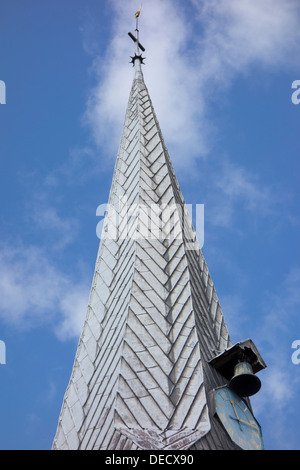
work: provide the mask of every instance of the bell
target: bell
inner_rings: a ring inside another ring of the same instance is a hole
[[[242,397],[246,397],[251,396],[255,394],[260,390],[261,386],[261,382],[259,378],[254,374],[251,364],[247,362],[239,362],[234,369],[234,375],[229,383],[229,387],[237,394]]]

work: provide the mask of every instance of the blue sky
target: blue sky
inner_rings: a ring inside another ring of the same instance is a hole
[[[252,337],[269,367],[259,374],[263,388],[251,401],[262,428],[266,449],[300,449],[299,419],[300,365],[292,362],[292,342],[300,339],[299,180],[299,134],[300,106],[292,103],[292,82],[300,79],[299,2],[295,0],[150,0],[144,0],[140,22],[140,39],[146,49],[144,75],[186,203],[205,205],[205,239],[203,251],[218,294],[233,342]],[[133,74],[129,57],[134,52],[127,32],[134,29],[134,13],[141,5],[132,0],[9,0],[0,6],[0,79],[6,83],[6,105],[0,105],[1,206],[0,271],[0,340],[6,344],[6,364],[0,365],[0,449],[49,449],[52,444],[64,393],[69,379],[87,303],[98,248],[96,208],[107,201]]]

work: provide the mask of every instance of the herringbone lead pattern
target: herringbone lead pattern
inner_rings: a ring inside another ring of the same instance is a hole
[[[192,250],[187,249],[189,240],[197,244],[192,226],[187,214],[183,217],[182,210],[184,201],[143,79],[135,79],[131,91],[109,199],[109,207],[105,220],[85,322],[77,351],[70,381],[64,399],[53,448],[58,449],[188,449],[209,433],[211,427],[206,395],[208,390],[219,384],[217,374],[210,370],[205,361],[231,344],[219,303],[203,256],[199,248]],[[157,213],[150,228],[148,213]],[[131,212],[128,218],[128,206]]]

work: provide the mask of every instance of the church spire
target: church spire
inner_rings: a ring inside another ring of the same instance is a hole
[[[135,44],[135,54],[132,58],[135,74],[131,90],[102,233],[85,321],[77,350],[70,380],[65,394],[53,445],[53,449],[174,450],[262,448],[261,430],[252,413],[249,401],[242,399],[230,389],[230,379],[235,375],[235,384],[245,379],[235,366],[242,363],[244,371],[250,371],[250,376],[266,366],[252,341],[248,340],[232,346],[218,297],[186,207],[141,70],[143,59],[140,52],[145,50],[139,41],[138,28],[134,34],[129,33]]]

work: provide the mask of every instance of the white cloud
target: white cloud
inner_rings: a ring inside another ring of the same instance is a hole
[[[295,63],[295,58],[299,56],[299,4],[294,0],[262,0],[255,2],[251,0],[193,0],[193,19],[187,13],[185,3],[171,0],[153,0],[148,3],[144,2],[140,19],[141,41],[146,48],[146,65],[144,75],[168,146],[172,148],[172,157],[177,165],[183,165],[197,157],[206,155],[210,146],[211,125],[206,115],[210,102],[223,93],[237,75],[247,73],[253,65],[272,68]],[[125,60],[134,49],[127,38],[127,32],[134,29],[134,18],[132,13],[136,8],[136,2],[111,0],[113,12],[113,37],[104,58],[95,59],[94,70],[98,83],[91,93],[88,103],[85,119],[92,129],[95,140],[100,145],[107,144],[110,152],[115,151],[119,141],[130,85],[134,74]]]
[[[30,221],[34,223],[35,227],[43,231],[52,238],[52,249],[61,250],[74,241],[78,232],[78,227],[79,225],[78,220],[73,217],[60,216],[56,208],[48,205],[44,202],[40,204],[35,203],[35,202],[27,205],[28,212]]]
[[[284,345],[284,342],[287,335],[294,331],[296,336],[300,325],[299,318],[300,294],[300,268],[295,265],[287,274],[282,284],[278,286],[274,286],[275,293],[266,293],[263,306],[265,314],[260,325],[260,334],[264,342],[269,344],[271,359],[273,351],[277,350],[277,358],[280,356],[279,353]],[[294,339],[299,339],[295,337]]]
[[[88,290],[86,286],[69,285],[69,289],[63,294],[59,304],[61,313],[61,321],[57,328],[55,328],[56,335],[63,340],[67,338],[78,337],[82,330],[84,317],[86,313],[88,298]]]
[[[256,342],[268,368],[259,374],[262,381],[262,390],[257,396],[253,397],[254,408],[258,415],[262,412],[266,417],[266,430],[269,436],[269,442],[272,438],[275,448],[297,448],[298,443],[293,441],[296,437],[286,432],[288,425],[288,420],[298,406],[299,387],[300,383],[298,370],[296,365],[292,364],[291,358],[292,352],[291,346],[292,340],[297,339],[300,325],[299,320],[300,292],[300,268],[296,266],[287,273],[284,279],[279,285],[275,285],[272,293],[266,292],[262,310],[265,313],[261,315],[256,334]],[[269,420],[266,411],[272,405],[272,414],[270,409]],[[291,339],[292,332],[296,335]]]
[[[289,399],[291,399],[294,393],[293,387],[290,379],[290,375],[287,371],[282,368],[275,368],[275,367],[270,370],[270,373],[266,374],[264,380],[264,396],[269,395],[275,403],[276,408],[282,408],[286,406]]]
[[[2,246],[0,250],[0,317],[2,321],[16,328],[27,329],[41,325],[46,325],[52,327],[59,338],[64,339],[79,336],[88,301],[88,288],[83,282],[75,281],[58,269],[43,250],[35,246],[17,247]]]
[[[193,123],[195,113],[201,111],[200,97],[197,95],[197,103],[193,93],[195,76],[187,73],[187,59],[183,53],[183,49],[188,37],[185,23],[180,14],[171,2],[167,1],[154,0],[151,4],[143,4],[141,41],[146,48],[146,63],[150,66],[144,69],[145,77],[158,117],[163,125],[163,130],[168,142],[172,143],[172,139],[182,150],[189,143],[190,147],[194,142],[194,150],[204,151]],[[127,35],[128,31],[134,30],[134,16],[129,14],[135,7],[132,1],[127,0],[121,3],[112,1],[111,5],[115,11],[113,29],[115,33],[109,46],[103,63],[103,59],[96,59],[94,63],[94,69],[99,78],[98,84],[92,91],[88,102],[85,120],[91,125],[96,143],[100,145],[105,144],[113,151],[119,143],[122,126],[130,88],[133,78],[133,70],[126,59],[133,54],[133,45]],[[184,132],[177,132],[182,128]]]
[[[260,217],[273,216],[278,214],[283,205],[283,199],[278,197],[279,192],[273,186],[269,185],[261,178],[250,170],[242,166],[224,159],[220,164],[216,165],[215,161],[212,158],[212,162],[207,165],[204,172],[205,180],[202,176],[202,187],[206,189],[207,196],[205,201],[209,208],[206,213],[207,221],[214,226],[228,228],[232,227],[236,228],[234,223],[236,215],[240,214],[237,209],[241,208],[244,214],[249,214],[257,220]]]
[[[201,2],[197,0],[192,0],[199,13],[199,21],[202,21],[204,28],[204,38],[205,42],[204,55],[205,59],[214,58],[213,62],[208,62],[210,67],[207,72],[209,76],[214,68],[221,79],[228,78],[235,72],[242,72],[254,63],[259,63],[264,66],[292,63],[292,59],[289,53],[291,47],[295,54],[300,53],[297,44],[299,37],[298,21],[299,17],[299,4],[294,0],[263,0],[259,1],[247,0],[213,0]]]
[[[232,164],[227,163],[223,166],[221,178],[216,183],[217,187],[219,187],[224,195],[233,200],[240,199],[244,200],[248,208],[251,210],[257,209],[259,207],[265,207],[265,205],[269,203],[270,197],[269,191],[258,182],[249,172],[250,171],[240,167],[235,166]]]
[[[296,370],[295,375],[291,374],[289,370],[281,365],[277,366],[274,363],[273,367],[267,369],[259,374],[262,381],[262,387],[260,392],[251,398],[251,403],[256,416],[262,427],[264,437],[268,442],[272,443],[272,449],[283,450],[297,449],[299,444],[298,433],[295,433],[295,429],[293,421],[296,423],[291,417],[298,408],[299,383],[295,380]],[[260,416],[263,420],[261,423]]]

